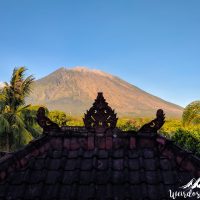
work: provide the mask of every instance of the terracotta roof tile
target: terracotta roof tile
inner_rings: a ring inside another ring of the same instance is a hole
[[[106,136],[98,138],[88,136],[83,136],[76,134],[76,136],[72,136],[66,133],[62,133],[44,136],[32,142],[26,147],[20,151],[7,155],[0,160],[0,199],[13,200],[21,199],[22,200],[34,199],[43,200],[47,199],[51,200],[72,199],[131,199],[169,199],[169,194],[168,190],[187,183],[192,178],[197,177],[199,170],[199,160],[176,146],[172,143],[162,142],[157,142],[163,139],[156,140],[161,136],[152,137],[140,135],[134,135],[120,136],[114,137]],[[110,146],[102,144],[108,141],[110,142]],[[132,146],[133,137],[136,145]],[[25,157],[27,162],[21,162]]]

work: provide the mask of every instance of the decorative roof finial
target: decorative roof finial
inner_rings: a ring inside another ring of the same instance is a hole
[[[158,130],[162,127],[165,122],[165,115],[163,110],[162,109],[158,109],[156,114],[156,118],[150,122],[144,125],[139,129],[138,133],[157,133]]]
[[[37,121],[41,128],[43,128],[43,132],[46,133],[47,133],[52,130],[56,130],[56,131],[60,130],[60,128],[56,123],[52,122],[49,118],[45,116],[45,108],[41,107],[40,107],[37,112]]]
[[[108,104],[103,96],[103,92],[99,92],[95,101],[93,104],[93,106],[88,110],[83,119],[85,126],[90,132],[97,132],[101,133],[105,132],[109,129],[113,129],[116,128],[116,124],[118,119],[116,116],[116,114]]]

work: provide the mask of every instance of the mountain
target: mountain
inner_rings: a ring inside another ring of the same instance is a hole
[[[45,105],[51,110],[62,110],[73,115],[83,115],[87,109],[89,109],[97,96],[97,92],[103,92],[105,98],[109,104],[118,114],[120,116],[124,115],[129,116],[155,116],[156,110],[162,108],[165,112],[168,117],[180,117],[184,108],[163,100],[146,92],[131,84],[117,77],[103,72],[98,70],[92,70],[85,67],[76,67],[71,69],[61,68],[41,79],[35,81],[32,95],[27,99],[27,103]]]

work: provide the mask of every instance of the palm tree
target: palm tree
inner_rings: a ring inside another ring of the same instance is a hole
[[[19,146],[22,144],[26,143],[32,139],[32,136],[27,127],[32,124],[33,120],[30,116],[26,119],[24,119],[24,116],[28,116],[29,110],[28,111],[29,104],[27,107],[25,104],[25,98],[30,94],[31,90],[31,86],[34,80],[34,78],[32,75],[25,78],[25,72],[27,68],[23,67],[13,69],[13,73],[9,84],[5,83],[4,89],[0,92],[0,134],[2,141],[6,147],[6,151],[10,151],[12,146]]]

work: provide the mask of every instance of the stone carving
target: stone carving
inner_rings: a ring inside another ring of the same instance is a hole
[[[138,133],[157,133],[158,130],[162,127],[165,122],[165,115],[162,109],[158,109],[156,114],[156,118],[150,122],[144,125],[139,129]]]
[[[45,109],[42,107],[40,107],[37,112],[37,121],[41,128],[43,128],[43,132],[46,133],[52,130],[58,131],[59,129],[60,131],[60,128],[56,123],[52,122],[49,118],[45,116]]]
[[[80,127],[64,127],[60,128],[56,123],[52,122],[49,118],[45,116],[45,109],[42,107],[39,108],[37,114],[37,121],[39,125],[43,128],[43,133],[47,133],[51,131],[58,131],[75,130],[78,132],[94,132],[99,134],[97,135],[104,134],[111,134],[115,133],[117,132],[115,131],[120,130],[116,128],[117,120],[118,120],[117,115],[114,110],[110,107],[103,96],[103,92],[99,92],[92,107],[88,110],[84,116],[83,120],[85,127],[86,128]],[[157,133],[158,130],[162,127],[165,122],[165,115],[162,109],[158,109],[156,114],[156,118],[150,122],[142,126],[137,132],[140,133]]]
[[[108,131],[106,130],[111,130],[115,128],[116,128],[116,124],[118,119],[116,116],[116,113],[111,108],[108,104],[103,96],[103,92],[99,92],[97,97],[92,107],[88,110],[83,119],[86,129],[91,132],[97,132],[102,133]]]

